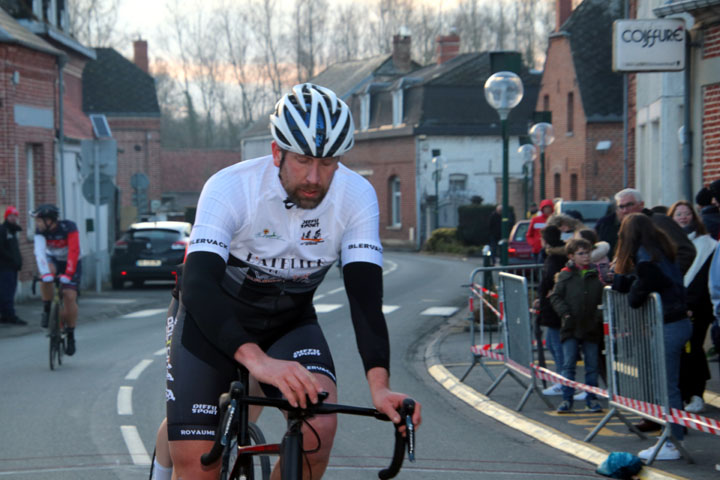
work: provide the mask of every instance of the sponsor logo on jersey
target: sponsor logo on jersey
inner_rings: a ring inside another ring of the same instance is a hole
[[[347,249],[369,249],[377,251],[382,253],[382,247],[374,244],[360,243],[356,244],[350,244]]]
[[[181,429],[180,432],[181,436],[215,436],[215,430],[198,429]]]
[[[305,356],[320,356],[321,354],[320,349],[309,348],[307,349],[303,349],[296,351],[292,354],[294,359]]]
[[[200,414],[217,415],[217,406],[213,405],[203,404],[193,404],[192,409],[192,414]]]
[[[197,239],[193,239],[190,243],[190,245],[205,244],[218,246],[224,249],[228,249],[228,247],[224,242],[213,239],[201,238]]]
[[[253,254],[252,252],[249,252],[245,259],[245,262],[251,265],[261,266],[266,268],[283,270],[286,269],[301,269],[318,268],[324,265],[325,261],[322,259],[314,260],[310,260],[294,258],[285,258],[281,257],[271,258],[262,258]]]
[[[317,371],[325,374],[329,377],[335,382],[337,382],[335,375],[329,370],[323,367],[315,365],[309,365],[305,367],[311,371]]]
[[[256,239],[257,238],[262,238],[274,240],[284,240],[280,234],[279,236],[276,232],[272,231],[272,232],[268,229],[263,229],[263,231],[255,234]]]
[[[301,241],[301,245],[316,245],[322,243],[324,243],[324,239],[322,237],[322,230],[318,228],[314,230],[312,229],[302,232]]]
[[[315,228],[319,227],[319,219],[317,218],[315,219],[307,219],[303,220],[301,227],[301,229],[311,228]]]
[[[175,401],[176,399],[174,395],[174,392],[170,389],[166,389],[166,401]]]

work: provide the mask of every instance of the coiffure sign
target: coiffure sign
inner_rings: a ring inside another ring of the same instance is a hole
[[[685,66],[685,45],[686,31],[684,21],[680,19],[644,19],[640,20],[618,20],[613,23],[613,71],[627,72],[674,71],[683,70]]]

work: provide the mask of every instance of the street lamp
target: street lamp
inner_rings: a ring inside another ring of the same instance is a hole
[[[530,196],[529,191],[530,191],[528,178],[529,172],[529,166],[532,165],[535,154],[535,146],[528,144],[523,144],[518,148],[518,152],[523,162],[522,168],[524,177],[524,208],[523,217],[529,209],[529,200]]]
[[[554,130],[551,124],[546,122],[541,122],[532,126],[529,132],[532,142],[539,147],[540,153],[540,202],[545,198],[545,148],[554,142]]]
[[[503,71],[494,74],[485,82],[484,91],[487,102],[498,112],[501,122],[501,130],[503,145],[502,184],[502,210],[501,233],[502,239],[500,252],[502,265],[507,265],[508,259],[507,244],[510,230],[509,219],[509,200],[508,196],[509,182],[507,117],[510,111],[519,104],[523,96],[523,85],[519,76],[512,72]]]

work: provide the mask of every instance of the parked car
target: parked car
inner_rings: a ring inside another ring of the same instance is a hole
[[[530,220],[519,220],[513,227],[510,233],[508,244],[508,260],[510,264],[514,264],[533,263],[532,247],[527,242],[526,237],[530,224]]]
[[[570,201],[560,200],[555,203],[554,208],[554,213],[566,213],[573,210],[579,212],[582,217],[583,224],[593,229],[597,221],[608,213],[613,203],[609,201]]]
[[[135,287],[141,287],[146,280],[175,280],[177,268],[183,261],[185,252],[189,241],[191,224],[186,222],[169,221],[145,222],[132,224],[115,244],[111,257],[111,282],[114,289],[122,289],[126,281],[131,281]]]

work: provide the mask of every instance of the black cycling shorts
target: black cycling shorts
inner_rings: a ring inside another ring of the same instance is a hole
[[[192,332],[192,341],[207,344],[202,346],[193,345],[193,351],[214,350],[199,332],[192,319],[187,318],[187,313],[181,303],[174,299],[168,311],[167,330],[168,347],[166,400],[168,435],[170,441],[181,440],[213,440],[218,421],[218,397],[228,390],[231,382],[238,379],[237,363],[223,355],[204,355],[200,358],[183,345],[184,328]],[[259,346],[272,358],[299,362],[311,371],[324,374],[336,382],[334,364],[329,348],[312,307],[309,312],[305,312],[292,327],[270,330],[264,334]],[[280,391],[273,386],[261,384],[265,396],[280,398]]]

